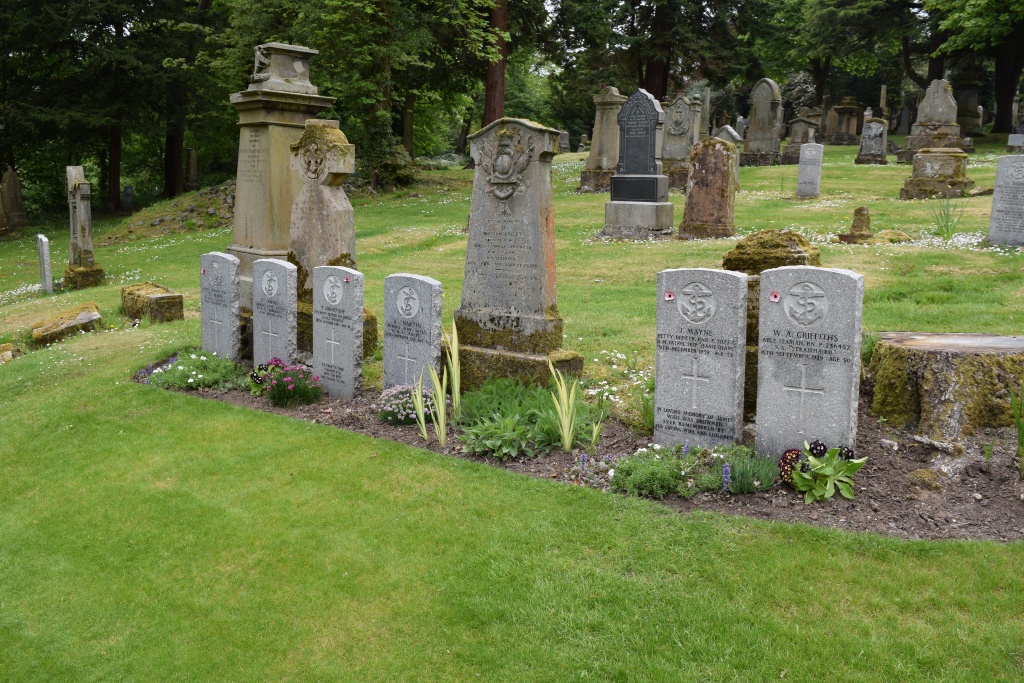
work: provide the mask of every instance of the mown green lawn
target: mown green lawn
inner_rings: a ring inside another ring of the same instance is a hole
[[[1024,678],[1024,544],[904,541],[706,514],[677,515],[657,504],[543,481],[329,428],[133,384],[131,372],[198,339],[198,255],[228,245],[231,234],[223,230],[137,240],[96,250],[111,284],[91,291],[45,297],[15,290],[36,281],[34,237],[0,243],[0,341],[14,338],[34,318],[81,301],[98,301],[111,329],[41,349],[0,369],[0,680],[23,681],[335,681],[764,681],[1016,681]],[[559,288],[569,345],[591,355],[618,348],[642,366],[652,362],[654,276],[664,267],[716,266],[735,240],[594,245],[589,240],[602,224],[604,195],[572,195],[580,163],[555,165]],[[1024,255],[936,247],[850,247],[822,244],[825,265],[858,269],[867,279],[864,323],[874,331],[897,329],[1021,333],[1024,316]],[[431,275],[445,283],[445,318],[457,307],[465,245],[469,173],[454,171],[425,174],[427,183],[403,192],[356,199],[359,268],[367,274],[366,303],[380,312],[383,276],[401,270]],[[819,235],[845,230],[856,206],[870,205],[878,228],[928,229],[929,205],[894,201],[907,167],[853,167],[854,148],[828,148],[823,197],[815,203],[794,200],[795,167],[743,170],[736,212],[741,234],[764,227],[799,227]],[[117,312],[119,283],[153,279],[186,293],[187,321],[130,329]],[[984,232],[991,196],[969,199],[964,229]],[[995,156],[982,151],[970,173],[983,186],[993,184]],[[65,227],[48,224],[56,268],[62,260]],[[673,196],[680,221],[684,197]]]

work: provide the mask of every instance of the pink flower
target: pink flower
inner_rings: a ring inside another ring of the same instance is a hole
[[[320,380],[319,376],[313,376],[312,379],[313,382],[317,382]]]
[[[290,382],[293,381],[291,377],[284,377],[283,376],[282,381],[286,382]]]
[[[293,383],[286,388],[290,391],[293,390],[295,385]]]
[[[776,291],[772,291],[770,294],[770,301],[775,302],[776,302],[780,301],[781,297],[780,293]]]
[[[277,384],[276,380],[272,380],[272,385],[276,385]]]

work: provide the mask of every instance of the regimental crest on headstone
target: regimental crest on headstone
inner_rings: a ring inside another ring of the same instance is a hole
[[[665,124],[664,131],[665,135],[680,136],[685,136],[690,132],[691,126],[691,101],[679,92],[668,105],[665,109]]]
[[[664,113],[656,99],[645,90],[640,89],[626,100],[617,117],[620,136],[619,161],[615,171],[619,174],[654,175],[661,173],[658,163],[660,156],[659,124],[664,121]]]
[[[499,129],[495,135],[483,142],[480,163],[487,182],[487,194],[497,200],[501,215],[512,215],[509,203],[513,197],[521,195],[525,192],[528,181],[524,174],[534,156],[534,142],[532,136],[525,136],[517,129],[510,127]]]
[[[237,361],[240,351],[240,305],[239,292],[240,262],[235,256],[219,252],[211,252],[201,256],[200,264],[202,348],[223,358]]]

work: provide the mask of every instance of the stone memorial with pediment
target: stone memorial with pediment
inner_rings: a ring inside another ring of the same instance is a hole
[[[888,164],[886,156],[888,145],[887,133],[888,129],[888,122],[884,119],[872,117],[866,117],[864,123],[857,157],[855,159],[855,164],[871,164],[884,165]]]
[[[363,274],[353,269],[337,266],[318,266],[312,270],[313,307],[312,320],[313,375],[319,376],[322,388],[330,397],[342,400],[351,400],[361,384],[362,377],[363,339],[363,299],[364,281]]]
[[[804,266],[786,266],[763,271],[760,278],[758,383],[755,450],[778,457],[789,448],[802,448],[804,443],[819,440],[830,447],[845,446],[853,448],[856,440],[861,356],[861,332],[864,277],[852,271]]]
[[[917,117],[903,146],[897,154],[897,162],[903,164],[913,163],[913,157],[919,151],[926,148],[962,148],[966,143],[961,136],[961,130],[957,121],[957,105],[953,95],[952,89],[946,80],[937,79],[932,81],[918,106]]]
[[[751,92],[750,103],[751,107],[749,124],[745,133],[743,151],[740,155],[740,166],[766,166],[778,164],[780,160],[780,130],[782,126],[781,92],[777,84],[772,79],[762,78],[755,85]]]
[[[619,150],[620,158],[611,181],[611,200],[605,204],[605,225],[600,235],[607,237],[634,239],[645,239],[653,235],[666,235],[672,232],[674,205],[668,201],[668,178],[662,172],[661,156],[664,113],[656,99],[641,88],[625,102],[618,116],[620,139]]]
[[[619,146],[618,113],[628,97],[620,94],[617,88],[606,86],[593,99],[596,109],[592,140],[589,154],[582,172],[579,192],[599,192],[608,190],[619,158]]]
[[[824,150],[824,145],[813,143],[801,144],[796,195],[802,198],[818,198],[820,191],[820,184]]]
[[[91,208],[91,185],[85,179],[83,166],[67,166],[66,171],[66,186],[69,210],[70,231],[69,264],[64,273],[64,289],[77,290],[100,285],[105,279],[105,270],[96,264],[93,250]]]
[[[297,270],[296,266],[280,259],[258,259],[253,264],[254,292],[252,326],[254,366],[266,364],[274,357],[288,364],[295,362],[297,353]]]
[[[696,268],[664,270],[658,273],[655,372],[655,401],[654,442],[666,446],[686,444],[693,446],[710,446],[738,442],[742,436],[745,359],[746,313],[748,275],[739,272]]]
[[[563,325],[557,304],[551,160],[557,149],[557,131],[521,119],[502,118],[470,136],[471,152],[475,165],[461,303],[454,315],[460,342],[463,388],[479,387],[488,377],[519,377],[529,381],[548,381],[548,361],[564,372],[582,372],[582,356],[561,348]]]
[[[835,128],[827,141],[829,145],[854,145],[858,143],[857,129],[858,123],[858,117],[862,111],[855,97],[850,96],[844,98],[839,106],[833,108],[837,116]]]
[[[442,284],[435,279],[415,274],[398,273],[387,276],[384,281],[384,334],[383,357],[383,388],[416,385],[422,373],[425,387],[430,385],[428,365],[441,374],[442,310]]]
[[[679,93],[670,101],[663,103],[665,113],[662,152],[663,173],[669,178],[669,189],[681,189],[685,191],[689,167],[690,153],[693,145],[700,140],[699,131],[701,112],[701,104],[698,96],[691,100]]]
[[[201,312],[202,350],[213,353],[219,357],[236,361],[240,359],[241,344],[239,320],[241,311],[239,293],[239,259],[229,254],[218,252],[211,252],[201,256],[201,289],[200,294]]]
[[[1024,246],[1024,156],[1004,156],[999,158],[997,165],[996,181],[988,233],[989,242],[995,245],[1016,246]]]
[[[810,118],[810,110],[804,107],[799,110],[798,117],[790,121],[790,140],[783,150],[780,163],[784,165],[794,165],[800,163],[800,148],[802,144],[815,143],[818,130],[818,124]]]

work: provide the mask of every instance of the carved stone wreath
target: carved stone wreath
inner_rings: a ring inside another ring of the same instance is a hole
[[[491,139],[484,143],[481,158],[481,167],[488,183],[487,193],[498,199],[501,215],[511,215],[509,201],[515,196],[521,195],[525,190],[527,184],[523,175],[533,156],[534,147],[533,138],[524,138],[518,131],[511,129],[502,129]]]

